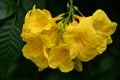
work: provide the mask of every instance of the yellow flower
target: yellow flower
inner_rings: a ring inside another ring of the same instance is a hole
[[[53,29],[52,27],[51,30],[47,30],[43,31],[40,35],[40,37],[44,44],[45,45],[49,48],[51,48],[55,46],[57,46],[59,38],[60,38],[60,32],[57,28],[56,25]]]
[[[29,11],[26,15],[25,19],[25,23],[24,23],[22,31],[21,36],[25,42],[26,42],[28,43],[24,46],[22,51],[23,51],[24,58],[25,56],[26,58],[31,60],[32,61],[38,66],[40,71],[48,67],[48,61],[47,59],[48,57],[45,50],[47,50],[44,48],[46,48],[43,42],[40,37],[40,34],[45,30],[50,30],[55,24],[55,23],[51,15],[48,10],[43,10],[37,9],[36,10],[35,5],[32,10]]]
[[[51,49],[49,59],[48,58],[49,63],[49,67],[53,68],[54,69],[59,68],[60,70],[60,71],[64,72],[68,72],[73,70],[74,68],[79,71],[82,71],[82,66],[81,62],[79,62],[76,60],[72,61],[74,60],[71,60],[69,52],[69,49],[67,47],[69,46],[65,44],[64,43],[62,40],[59,42],[59,45]]]
[[[110,43],[112,43],[111,35],[115,32],[117,25],[117,23],[115,22],[111,22],[111,21],[105,13],[105,12],[99,9],[93,14],[93,16],[92,17],[94,22],[93,25],[93,26],[96,31],[96,33],[102,37],[106,38],[108,41],[107,40],[108,45]]]
[[[43,9],[45,10],[36,9],[35,6],[34,6],[32,10],[29,11],[26,15],[25,19],[25,23],[24,23],[21,35],[22,39],[27,43],[23,48],[23,54],[25,58],[26,56],[26,58],[31,60],[32,61],[38,66],[40,71],[48,67],[48,62],[49,52],[50,48],[51,48],[57,45],[58,38],[59,34],[59,29],[58,31],[56,21],[62,18],[61,16],[63,15],[63,14],[56,16],[58,17],[52,18],[52,17],[48,10]]]
[[[50,53],[49,66],[54,69],[57,68],[58,68],[63,72],[68,72],[72,70],[73,70],[74,66],[74,64],[69,57],[69,50],[65,49],[65,46],[59,46],[54,48],[50,51]]]
[[[48,67],[48,62],[47,57],[44,52],[44,48],[43,44],[39,41],[39,44],[38,42],[34,42],[31,44],[27,43],[27,45],[26,43],[22,50],[23,52],[24,58],[25,56],[28,60],[29,59],[36,64],[39,69],[39,71],[43,70]]]
[[[70,49],[70,55],[71,59],[77,58],[78,59],[81,61],[88,61],[92,59],[99,54],[101,54],[104,50],[105,52],[105,50],[107,46],[107,44],[111,42],[111,38],[110,35],[113,34],[116,28],[117,24],[115,22],[111,22],[105,13],[101,10],[97,10],[93,15],[93,16],[88,17],[84,17],[82,18],[78,16],[74,16],[80,21],[77,23],[76,22],[78,21],[72,20],[75,22],[73,22],[67,26],[65,33],[63,34],[63,38],[66,43],[70,45],[69,47]]]
[[[70,24],[63,35],[63,38],[68,45],[69,43],[70,51],[71,59],[73,59],[77,57],[80,61],[88,61],[94,58],[97,54],[96,49],[101,43],[99,40],[97,35],[93,27],[92,26],[91,21],[90,23],[89,18],[83,18],[78,25],[74,26]]]
[[[93,17],[92,15],[94,22],[94,24],[93,25],[95,29],[99,35],[108,36],[112,35],[115,31],[116,29],[117,23],[115,22],[111,22],[111,21],[105,13],[105,12],[99,9],[94,13],[93,12]]]
[[[43,10],[37,9],[35,8],[35,4],[33,8],[33,9],[28,12],[25,17],[25,22],[23,26],[22,33],[21,35],[24,41],[28,41],[29,39],[35,35],[39,35],[42,31],[46,30],[50,30],[55,24],[55,21],[52,17],[49,11],[44,9]]]
[[[99,9],[91,16],[87,17],[82,17],[75,15],[71,17],[73,17],[73,21],[67,25],[67,24],[64,23],[64,19],[62,18],[63,14],[58,15],[57,17],[53,18],[52,17],[49,11],[44,9],[43,10],[37,9],[36,9],[34,5],[33,9],[28,12],[25,17],[25,23],[24,23],[21,35],[22,38],[26,43],[22,50],[23,52],[24,57],[25,57],[35,63],[39,69],[39,71],[41,71],[48,67],[55,69],[57,68],[61,70],[60,71],[64,72],[68,72],[74,70],[72,69],[76,69],[78,71],[82,71],[82,61],[88,61],[94,58],[98,55],[102,53],[106,50],[107,44],[113,43],[112,42],[111,35],[114,33],[117,25],[117,23],[111,21],[103,11]]]

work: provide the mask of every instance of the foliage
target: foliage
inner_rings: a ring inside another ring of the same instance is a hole
[[[119,25],[118,26],[117,30],[114,35],[112,35],[113,40],[113,44],[109,45],[106,51],[101,55],[95,58],[95,59],[85,63],[83,63],[84,68],[83,72],[78,72],[74,71],[67,73],[62,73],[58,70],[47,69],[41,72],[38,72],[37,68],[34,63],[24,58],[21,51],[24,44],[20,36],[22,27],[24,20],[25,15],[27,11],[31,9],[34,4],[36,4],[37,7],[42,9],[45,8],[51,11],[53,17],[61,13],[66,11],[66,6],[67,0],[0,0],[0,80],[119,80],[120,69],[119,71],[120,63],[119,65],[120,60],[119,56],[120,56],[119,52],[120,52],[119,48],[120,42],[120,35],[119,31],[120,29]],[[119,24],[119,22],[120,24],[120,16],[118,10],[117,10],[120,4],[120,1],[118,0],[102,0],[98,1],[94,0],[74,0],[74,4],[79,7],[79,10],[86,16],[91,15],[96,9],[100,8],[104,10],[108,15],[112,21],[116,21]]]

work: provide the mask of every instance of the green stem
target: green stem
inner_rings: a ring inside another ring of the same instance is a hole
[[[74,11],[73,0],[69,0],[67,4],[68,9],[68,13],[67,14],[69,15],[65,18],[64,23],[66,25],[71,22],[71,19],[74,14]]]
[[[68,25],[71,21],[72,16],[74,15],[74,11],[73,0],[69,0],[67,4],[68,10],[68,14],[67,12],[68,15],[63,21],[64,24],[63,25],[62,34],[65,30],[66,25]]]
[[[70,18],[74,15],[74,11],[73,0],[69,0],[69,8],[68,15],[69,13],[68,18],[70,20],[72,19]]]
[[[68,16],[67,17],[63,19],[63,24],[64,22],[62,30],[61,34],[62,33],[66,32],[65,31],[66,24],[67,25],[72,21],[72,17],[74,14],[74,9],[73,0],[69,0],[67,4],[68,10],[67,14]]]
[[[70,6],[71,16],[74,15],[74,11],[73,0],[70,0]]]

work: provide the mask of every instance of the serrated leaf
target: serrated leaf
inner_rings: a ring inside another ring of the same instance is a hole
[[[4,24],[4,25],[0,27],[0,77],[1,75],[3,76],[4,74],[4,77],[8,69],[11,65],[18,57],[21,53],[22,43],[22,39],[21,41],[20,34],[21,30],[19,29],[20,28],[14,25],[15,23],[14,19],[12,19],[10,20]]]
[[[15,4],[13,0],[0,0],[0,20],[8,17],[12,15],[16,10]]]

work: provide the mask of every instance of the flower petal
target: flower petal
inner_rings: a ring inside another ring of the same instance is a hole
[[[49,48],[51,48],[57,45],[58,43],[59,38],[60,36],[59,37],[60,33],[58,29],[54,27],[55,28],[51,28],[51,30],[44,30],[40,35],[40,37],[44,44]]]
[[[68,72],[72,70],[73,70],[74,66],[74,63],[70,60],[69,53],[69,49],[68,51],[65,47],[67,46],[58,46],[60,47],[53,48],[50,53],[49,64],[50,67],[54,69],[57,68],[58,68],[63,72]]]
[[[97,47],[98,49],[98,46],[101,50],[102,42],[104,41],[100,40],[100,38],[96,33],[96,32],[93,27],[92,25],[93,21],[91,17],[85,17],[87,18],[83,18],[80,23],[76,26],[74,26],[70,25],[66,30],[66,31],[63,36],[64,39],[67,44],[70,44],[70,55],[71,57],[75,58],[75,56],[81,61],[88,61],[92,59],[96,56],[98,55]],[[103,52],[106,48],[105,46],[103,50],[103,48],[102,46],[102,50]],[[74,54],[74,57],[73,56]]]
[[[115,22],[111,22],[111,21],[108,17],[105,12],[99,9],[93,14],[92,18],[93,16],[94,24],[93,25],[95,29],[98,34],[104,36],[108,36],[112,35],[115,31],[117,26],[117,23]]]
[[[42,70],[48,67],[47,59],[45,57],[43,52],[43,48],[42,45],[38,45],[34,44],[35,45],[31,44],[26,44],[23,48],[22,52],[23,51],[24,58],[25,56],[28,60],[29,59],[34,62],[37,66],[41,68],[41,70]]]
[[[75,65],[74,67],[76,71],[77,70],[79,72],[81,72],[83,69],[82,64],[78,59],[74,59]]]
[[[51,29],[51,28],[55,23],[54,21],[53,23],[52,17],[49,11],[44,9],[44,10],[37,9],[36,10],[35,5],[32,10],[31,10],[26,14],[25,21],[23,28],[26,27],[27,27],[27,29],[31,30],[29,31],[35,34],[37,33],[41,33],[43,30],[47,30]]]

